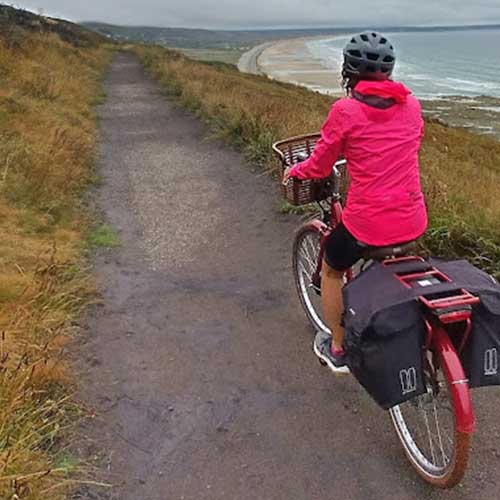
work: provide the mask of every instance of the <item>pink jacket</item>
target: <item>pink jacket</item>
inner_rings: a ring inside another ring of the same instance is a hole
[[[427,214],[420,183],[418,157],[424,126],[419,102],[403,84],[388,80],[380,82],[361,81],[354,90],[359,94],[387,105],[387,99],[392,99],[395,104],[384,109],[366,103],[354,98],[343,98],[334,103],[321,131],[321,136],[311,157],[292,168],[291,175],[301,179],[322,178],[330,175],[334,162],[342,155],[346,158],[351,180],[342,222],[355,238],[368,245],[381,246],[404,242],[415,239],[423,234],[427,226]]]

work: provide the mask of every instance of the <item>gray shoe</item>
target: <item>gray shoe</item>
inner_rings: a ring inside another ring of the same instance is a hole
[[[344,352],[336,356],[331,350],[332,340],[331,335],[321,331],[319,331],[314,339],[313,349],[318,358],[336,374],[349,374],[350,371],[346,363],[346,356]]]

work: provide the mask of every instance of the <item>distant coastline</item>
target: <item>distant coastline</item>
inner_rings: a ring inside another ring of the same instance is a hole
[[[308,41],[322,39],[333,39],[336,35],[324,36],[312,36],[281,40],[264,43],[253,48],[242,55],[238,63],[238,68],[241,72],[261,75],[265,75],[272,79],[305,87],[311,90],[330,95],[339,96],[344,93],[340,85],[340,68],[328,68],[320,60],[313,57],[306,45]]]
[[[152,43],[175,48],[224,49],[246,49],[267,42],[308,37],[328,37],[363,31],[371,28],[364,26],[317,28],[244,29],[232,30],[185,28],[173,28],[153,26],[123,26],[91,21],[81,23],[84,27],[91,29],[117,41],[148,43]],[[489,25],[443,26],[376,27],[379,30],[385,32],[420,32],[470,30],[496,29],[500,28],[500,23]]]
[[[314,56],[310,51],[307,45],[308,41],[321,39],[328,40],[347,34],[346,33],[329,36],[304,37],[274,41],[262,44],[243,54],[238,66],[241,71],[257,74],[266,75],[272,79],[305,87],[313,91],[336,97],[344,95],[340,79],[340,68],[336,62],[331,60],[331,66],[326,66],[324,61]],[[421,99],[424,114],[428,117],[437,119],[449,125],[469,129],[481,134],[493,135],[500,138],[500,122],[499,117],[500,99],[486,96],[468,97],[457,95],[429,100]],[[458,31],[458,28],[450,28],[445,31]]]
[[[340,67],[328,67],[319,59],[314,57],[307,47],[307,42],[320,39],[334,39],[335,35],[329,36],[303,37],[276,41],[258,47],[258,51],[254,52],[250,51],[242,56],[240,62],[245,61],[245,55],[249,53],[252,58],[251,65],[243,64],[248,71],[254,65],[256,74],[264,74],[275,80],[306,87],[311,90],[330,95],[342,95],[343,91],[340,84]]]

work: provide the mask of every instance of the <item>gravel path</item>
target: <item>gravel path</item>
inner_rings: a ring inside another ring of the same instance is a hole
[[[103,301],[90,315],[84,340],[77,353],[81,398],[96,409],[96,416],[83,430],[88,439],[79,451],[89,458],[102,450],[103,478],[115,484],[111,490],[83,489],[73,498],[129,500],[314,500],[335,498],[367,500],[468,499],[497,498],[498,433],[491,408],[478,407],[480,431],[473,454],[474,461],[464,484],[452,492],[437,492],[423,484],[409,468],[387,418],[351,379],[334,379],[318,364],[311,351],[312,336],[294,292],[290,267],[290,247],[297,219],[278,214],[279,198],[274,185],[244,164],[240,155],[209,139],[206,127],[162,97],[158,88],[130,55],[117,56],[106,83],[108,100],[100,109],[102,136],[100,168],[104,181],[96,200],[109,222],[119,231],[122,244],[117,250],[102,252],[95,258],[95,271]]]

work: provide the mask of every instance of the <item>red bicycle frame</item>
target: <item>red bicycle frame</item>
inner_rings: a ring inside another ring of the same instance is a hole
[[[457,431],[468,434],[475,431],[475,420],[468,382],[458,354],[463,348],[471,332],[471,315],[470,306],[479,302],[479,299],[463,289],[441,298],[430,299],[424,296],[418,297],[428,313],[427,326],[427,341],[424,347],[435,354],[449,386],[449,390],[455,404],[455,421]],[[321,281],[321,272],[326,240],[332,231],[342,221],[342,206],[339,195],[334,195],[329,216],[329,224],[316,218],[308,223],[321,234],[321,241],[320,252],[316,271],[313,276],[313,283],[319,290]],[[437,269],[432,268],[419,273],[410,273],[401,275],[395,274],[395,278],[402,282],[406,287],[412,287],[411,282],[432,278],[444,282],[452,282],[449,278]],[[464,329],[460,343],[457,351],[446,328],[446,325],[463,323]],[[382,262],[386,265],[390,265],[403,262],[416,261],[426,262],[421,257],[413,256],[392,258]],[[354,271],[350,270],[346,273],[347,281],[352,279]]]

